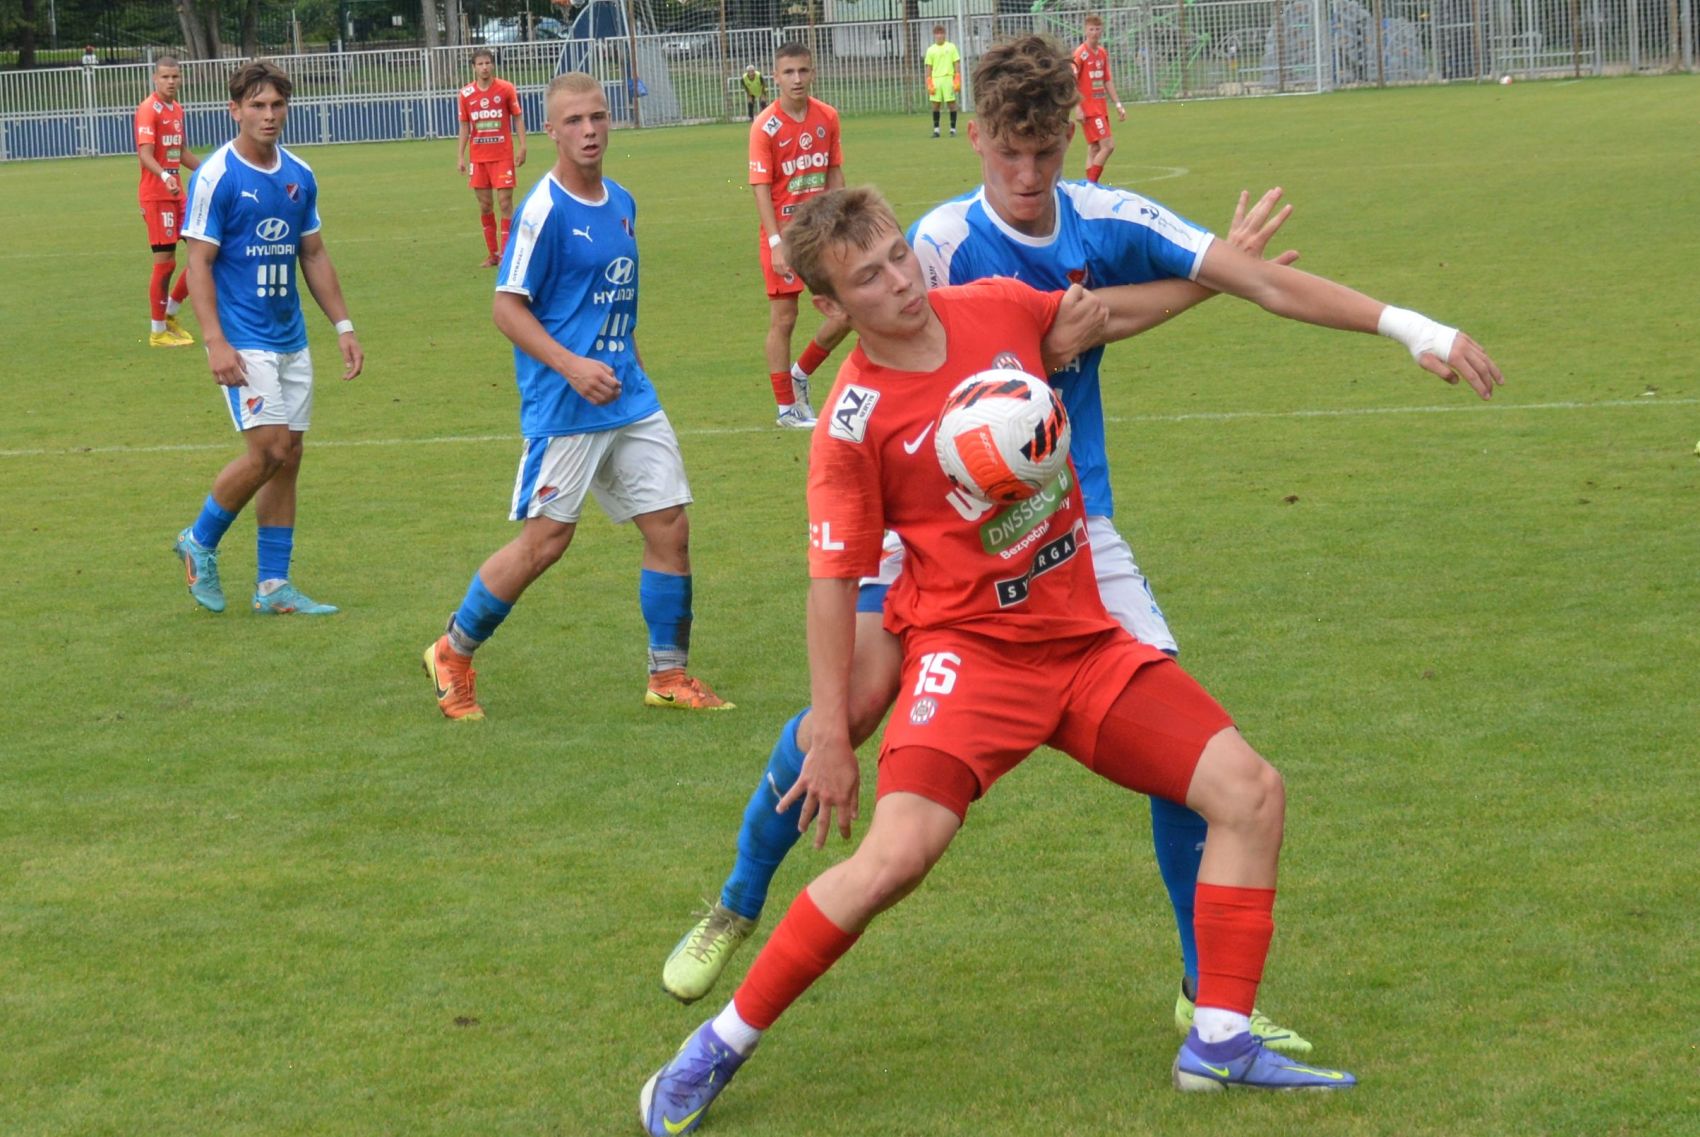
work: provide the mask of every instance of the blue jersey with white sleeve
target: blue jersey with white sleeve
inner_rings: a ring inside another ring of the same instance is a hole
[[[1062,182],[1056,187],[1056,222],[1052,233],[1038,238],[1019,233],[996,215],[986,201],[983,187],[935,207],[912,226],[907,236],[922,266],[927,288],[961,284],[991,276],[1012,276],[1040,290],[1059,290],[1077,282],[1088,288],[1143,283],[1172,278],[1195,279],[1213,236],[1207,231],[1141,195],[1084,182]],[[1071,451],[1088,515],[1110,517],[1113,513],[1099,373],[1104,347],[1087,352],[1049,378],[1062,397],[1072,423]]]
[[[566,190],[550,172],[529,192],[520,209],[498,272],[497,290],[525,296],[535,317],[553,339],[573,353],[608,364],[621,384],[621,394],[609,404],[595,406],[576,392],[563,376],[515,346],[514,359],[521,400],[521,428],[527,439],[611,430],[646,418],[660,411],[658,396],[638,360],[633,338],[637,320],[638,266],[634,198],[623,186],[604,178],[601,201],[586,200]]]
[[[316,180],[311,169],[280,145],[273,168],[263,170],[244,159],[229,142],[210,154],[195,171],[189,188],[183,237],[219,246],[212,270],[222,332],[233,348],[287,353],[305,350],[308,340],[299,297],[298,259],[302,238],[320,231]]]

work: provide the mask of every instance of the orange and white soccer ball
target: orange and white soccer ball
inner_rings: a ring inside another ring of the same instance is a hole
[[[980,372],[962,381],[951,393],[940,412],[935,435],[936,454],[946,475],[957,487],[977,497],[998,504],[1010,504],[1031,497],[1055,481],[1067,465],[1071,433],[1069,419],[1059,397],[1047,382],[1017,369],[1001,368]]]

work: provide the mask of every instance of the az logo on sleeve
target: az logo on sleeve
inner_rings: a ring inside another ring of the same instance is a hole
[[[879,391],[851,384],[846,386],[830,413],[829,436],[845,441],[860,444],[864,440],[868,421],[879,398]]]

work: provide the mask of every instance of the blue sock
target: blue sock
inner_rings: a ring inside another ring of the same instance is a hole
[[[216,548],[223,536],[235,519],[236,515],[223,509],[210,493],[204,503],[198,516],[191,527],[191,535],[197,543],[209,549]]]
[[[1198,956],[1193,922],[1195,893],[1207,826],[1204,818],[1187,807],[1153,796],[1150,800],[1153,836],[1157,863],[1173,907],[1182,950],[1184,972],[1195,993],[1198,974]]]
[[[491,636],[511,611],[514,605],[497,597],[486,587],[479,574],[475,573],[469,584],[466,594],[452,621],[450,635],[457,649],[466,654]]]
[[[258,526],[257,531],[257,581],[288,580],[293,544],[293,526]]]
[[[650,673],[677,668],[683,668],[687,665],[692,618],[692,578],[688,575],[678,575],[643,569],[640,573],[640,608],[649,632],[649,669]]]
[[[777,868],[800,836],[797,826],[802,806],[801,799],[782,815],[775,812],[777,803],[799,775],[805,755],[797,746],[796,733],[807,707],[784,724],[763,775],[746,808],[739,833],[737,860],[721,894],[721,904],[747,919],[758,919],[766,902],[768,889]]]

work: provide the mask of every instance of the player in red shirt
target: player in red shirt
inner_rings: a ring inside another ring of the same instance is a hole
[[[770,323],[765,342],[765,356],[777,409],[777,426],[812,429],[815,419],[809,396],[809,378],[847,333],[844,325],[829,318],[819,328],[800,358],[793,365],[790,350],[803,283],[786,263],[780,237],[798,206],[810,197],[844,185],[838,114],[831,106],[810,96],[814,72],[811,52],[806,45],[792,41],[778,48],[774,74],[779,97],[752,121],[749,139],[749,179],[761,223],[759,252],[770,308]]]
[[[852,856],[818,876],[793,902],[725,1010],[701,1027],[643,1089],[639,1108],[648,1131],[659,1136],[689,1132],[777,1018],[854,943],[873,918],[915,889],[949,846],[974,801],[1042,744],[1055,747],[1117,785],[1187,804],[1209,822],[1194,908],[1201,973],[1193,1028],[1175,1061],[1175,1087],[1346,1088],[1356,1081],[1346,1072],[1294,1064],[1265,1049],[1251,1032],[1250,1016],[1272,934],[1277,862],[1285,819],[1282,778],[1242,737],[1225,711],[1167,653],[1134,639],[1104,610],[1087,547],[1085,513],[1071,467],[1040,495],[1001,509],[952,487],[928,438],[948,393],[965,377],[999,366],[1042,375],[1081,348],[1128,334],[1100,308],[1106,293],[1040,293],[1007,277],[927,291],[920,265],[888,205],[870,188],[825,195],[804,208],[784,244],[823,312],[844,319],[860,338],[831,392],[811,445],[808,487],[811,579],[807,620],[815,728],[804,769],[777,808],[802,800],[801,825],[815,821],[818,848],[835,821],[846,838],[859,810],[859,770],[849,737],[849,693],[858,583],[878,569],[885,527],[900,535],[909,559],[887,598],[885,626],[902,639],[902,680],[879,757],[877,799],[870,828]]]
[[[511,83],[495,76],[495,55],[489,48],[478,48],[472,56],[475,81],[458,92],[459,120],[457,168],[462,174],[470,173],[470,185],[477,199],[488,254],[481,267],[498,266],[511,228],[516,170],[526,161],[526,140],[523,110],[518,92]],[[496,206],[500,209],[500,241],[497,236]]]
[[[134,140],[141,169],[138,199],[153,254],[149,291],[151,326],[148,344],[155,347],[175,347],[193,344],[196,340],[174,318],[187,294],[187,272],[172,287],[185,198],[183,170],[195,170],[201,162],[186,146],[183,108],[176,98],[181,81],[180,63],[172,56],[160,56],[153,69],[153,92],[138,105],[134,118]]]
[[[1071,55],[1081,99],[1075,116],[1083,122],[1085,138],[1088,144],[1086,179],[1094,183],[1098,182],[1115,145],[1108,117],[1108,104],[1113,102],[1120,122],[1126,120],[1125,110],[1112,82],[1108,52],[1101,45],[1103,26],[1101,17],[1089,13],[1084,22],[1084,41]]]

